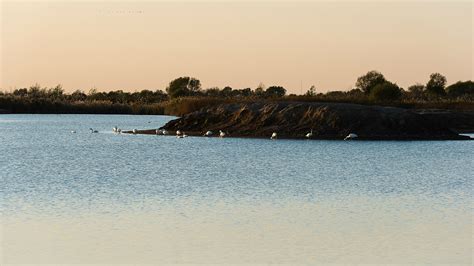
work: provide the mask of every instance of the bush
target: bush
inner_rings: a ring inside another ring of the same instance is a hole
[[[286,89],[280,86],[272,86],[268,88],[267,88],[265,92],[266,96],[271,97],[283,97],[286,93]]]
[[[459,81],[458,82],[447,87],[446,90],[449,96],[457,97],[464,96],[474,96],[474,82],[470,81],[463,82]]]
[[[402,95],[401,89],[395,84],[390,82],[384,82],[384,83],[376,85],[371,91],[370,96],[371,99],[375,101],[395,101],[400,99]]]
[[[168,88],[167,86],[166,90],[170,98],[174,98],[186,96],[190,96],[195,95],[200,92],[201,88],[201,84],[199,80],[194,78],[188,77],[180,77],[170,82]]]
[[[232,100],[223,98],[199,97],[180,97],[182,98],[173,99],[167,102],[163,102],[162,105],[164,109],[164,113],[168,115],[182,116],[182,115],[196,111],[202,108],[220,104],[223,103],[232,102]]]
[[[369,71],[368,73],[358,78],[356,82],[356,88],[360,89],[362,91],[367,94],[370,94],[373,88],[379,84],[383,84],[386,80],[383,74],[377,71]]]

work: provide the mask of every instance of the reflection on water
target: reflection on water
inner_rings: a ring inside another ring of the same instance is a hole
[[[202,263],[453,263],[470,264],[472,260],[472,201],[473,143],[460,141],[397,141],[369,142],[317,141],[198,138],[177,139],[173,137],[111,134],[112,127],[119,126],[123,129],[159,127],[171,117],[150,116],[46,115],[2,115],[0,119],[0,170],[2,181],[2,263],[151,263],[155,262]],[[100,134],[89,134],[89,127],[100,130]]]

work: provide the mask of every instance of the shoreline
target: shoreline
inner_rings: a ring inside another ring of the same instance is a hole
[[[170,121],[158,129],[136,129],[136,134],[146,134],[157,135],[157,130],[165,130],[173,135],[177,131],[183,131],[189,136],[204,136],[205,132],[212,131],[214,136],[218,136],[221,130],[226,133],[226,137],[253,138],[269,138],[275,133],[278,139],[304,139],[341,140],[350,134],[356,134],[358,140],[472,140],[469,136],[460,135],[459,133],[474,132],[474,113],[455,113],[444,110],[420,110],[416,111],[401,108],[380,106],[368,106],[355,104],[333,103],[283,102],[274,103],[253,102],[243,103],[223,104],[201,109]],[[123,133],[133,133],[133,131],[124,131]],[[310,131],[312,136],[307,136]]]
[[[474,132],[470,133],[465,133],[459,134],[460,137],[448,138],[402,138],[404,137],[397,138],[380,136],[364,137],[359,137],[356,139],[350,141],[432,141],[455,140],[465,141],[468,140],[474,140],[474,138],[467,136],[461,135],[464,134],[474,134]],[[309,141],[316,140],[330,140],[337,141],[344,140],[344,137],[334,136],[319,136],[308,138],[303,136],[299,137],[285,136],[280,136],[274,140],[305,140]],[[122,131],[122,134],[137,135],[148,135],[160,137],[178,137],[174,133],[165,135],[161,134],[156,134],[156,129],[141,129],[143,130],[138,130],[134,134],[132,130],[128,130]],[[251,136],[239,134],[227,134],[224,138],[254,139],[266,139],[271,140],[270,136],[267,137],[263,136]],[[184,133],[189,137],[212,138],[221,138],[216,134],[212,136],[204,136],[204,133],[190,131],[192,132],[185,131]]]
[[[173,132],[177,130],[184,130],[188,136],[203,136],[207,130],[212,130],[217,135],[220,130],[227,131],[227,137],[240,138],[270,138],[272,132],[278,132],[278,139],[308,139],[304,136],[313,128],[316,132],[311,139],[326,140],[336,140],[343,139],[348,133],[357,133],[360,140],[470,140],[464,134],[474,134],[474,110],[467,110],[461,111],[442,109],[412,109],[382,106],[363,105],[346,103],[309,102],[268,102],[257,101],[253,102],[224,104],[201,108],[200,110],[180,116],[170,115],[155,115],[145,114],[152,116],[167,116],[176,118],[160,128]],[[49,113],[49,115],[146,115],[140,114],[101,113],[97,114],[83,113]],[[415,116],[414,123],[409,129],[413,132],[405,132],[397,128],[404,125],[408,116]],[[156,135],[155,128],[143,128],[138,130],[138,134],[147,134]],[[0,109],[0,115],[22,115],[26,113],[12,113],[5,109]],[[360,125],[371,127],[371,131],[363,133],[359,131]],[[428,121],[429,127],[421,130],[417,129],[417,123],[426,124]],[[396,124],[391,126],[390,130],[380,131],[387,124]],[[131,130],[122,132],[132,134]],[[330,124],[340,123],[336,127]],[[259,124],[252,127],[255,122]],[[369,113],[370,117],[364,117]],[[437,132],[440,128],[443,132]],[[328,115],[333,117],[328,119]],[[242,119],[246,120],[242,124]]]

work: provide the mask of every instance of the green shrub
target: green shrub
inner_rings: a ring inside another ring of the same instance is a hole
[[[400,89],[396,84],[389,82],[384,82],[384,83],[376,85],[371,91],[370,96],[371,99],[375,101],[385,102],[388,101],[396,101],[400,99],[402,95],[402,93]]]
[[[463,82],[459,81],[458,82],[447,87],[446,90],[449,96],[458,97],[466,95],[467,96],[474,96],[474,82],[470,81]]]

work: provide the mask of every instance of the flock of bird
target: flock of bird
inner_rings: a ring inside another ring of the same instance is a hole
[[[178,130],[176,132],[176,138],[184,138],[189,136],[183,131],[179,130]],[[169,131],[168,131],[164,129],[160,130],[161,129],[156,129],[156,135],[170,135]],[[345,140],[349,140],[358,138],[358,135],[354,133],[350,133],[343,139]],[[207,137],[211,137],[215,135],[213,131],[206,131],[203,136]],[[219,129],[219,134],[217,135],[221,138],[222,138],[226,137],[227,133]],[[117,127],[113,127],[112,131],[115,133],[119,134],[123,131],[121,129]],[[311,129],[312,130],[305,135],[306,139],[311,139],[313,136],[313,130]],[[274,140],[278,138],[278,136],[277,132],[273,132],[270,138],[270,139]],[[92,128],[90,128],[90,133],[99,133],[99,131]],[[133,128],[132,133],[134,134],[138,134],[138,130]],[[70,133],[76,133],[75,129]]]

